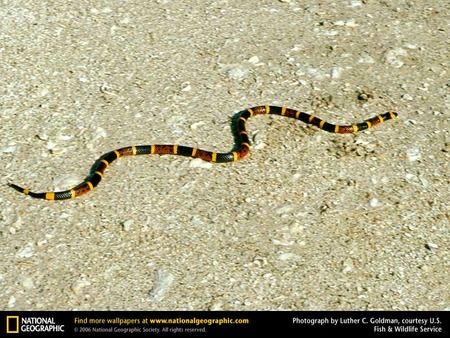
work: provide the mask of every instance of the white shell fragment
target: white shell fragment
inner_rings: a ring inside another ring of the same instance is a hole
[[[281,241],[276,239],[272,239],[272,243],[275,245],[284,246],[290,246],[296,243],[294,242],[296,241]]]
[[[189,166],[191,168],[201,168],[208,169],[212,168],[212,164],[211,162],[203,161],[203,160],[199,158],[194,158],[196,159],[191,160]]]
[[[154,285],[151,291],[150,291],[148,300],[151,302],[157,302],[161,301],[164,297],[164,295],[168,290],[173,282],[175,278],[174,277],[171,273],[165,270],[158,270],[155,278]]]
[[[63,190],[71,188],[77,185],[77,184],[81,183],[82,179],[73,174],[67,174],[56,177],[54,180],[53,178],[53,183],[56,189],[61,190]]]
[[[333,78],[336,79],[340,77],[342,72],[342,68],[338,66],[332,66],[330,71],[330,75],[332,79]]]
[[[16,151],[17,150],[17,146],[15,145],[7,145],[9,146],[4,146],[0,147],[0,153],[12,153]]]
[[[183,92],[187,92],[191,90],[192,88],[193,87],[189,84],[188,84],[180,90]]]
[[[201,121],[193,123],[190,127],[192,130],[196,130],[199,127],[206,124],[204,121]]]
[[[274,210],[276,214],[286,214],[292,212],[294,209],[293,205],[287,203],[279,206]]]
[[[402,62],[400,58],[406,56],[407,54],[406,50],[405,50],[401,48],[396,48],[386,52],[385,57],[385,58],[387,62],[388,63],[395,68],[399,68],[403,66],[405,62]]]

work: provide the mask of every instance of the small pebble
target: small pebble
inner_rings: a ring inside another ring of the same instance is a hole
[[[248,77],[249,74],[249,70],[246,68],[242,66],[237,66],[232,68],[227,71],[227,76],[232,79],[240,81],[243,80]]]
[[[432,242],[429,242],[426,244],[426,248],[430,250],[437,249],[438,247],[438,245]]]
[[[357,26],[355,19],[351,19],[347,20],[340,20],[332,22],[333,25],[338,26],[343,26],[350,27],[352,28]]]
[[[17,146],[15,145],[8,145],[10,146],[6,146],[0,147],[0,153],[11,153],[16,152],[17,148]]]
[[[110,87],[106,84],[102,84],[99,89],[101,93],[107,94],[110,95],[116,96],[118,95],[112,92]]]
[[[222,304],[223,306],[222,302],[218,301],[217,301],[212,304],[211,305],[209,309],[211,311],[221,311],[222,309]]]
[[[66,174],[57,177],[53,179],[53,183],[55,187],[59,190],[68,189],[73,187],[80,183],[82,180],[74,174]]]
[[[16,229],[16,230],[21,228],[22,224],[22,219],[19,215],[11,222],[11,226],[15,229]]]
[[[413,44],[408,43],[404,44],[404,47],[410,49],[414,50],[419,48],[417,44]]]
[[[344,20],[340,20],[332,22],[333,25],[338,26],[344,26],[345,22]]]
[[[38,247],[39,246],[42,246],[48,243],[48,240],[46,239],[42,240],[41,240],[36,243]]]
[[[198,121],[200,122],[193,123],[190,127],[192,130],[196,130],[199,127],[206,124],[205,123],[204,121]]]
[[[266,136],[265,132],[257,130],[253,134],[253,149],[258,150],[263,149],[266,145],[267,144],[263,141],[266,140]]]
[[[284,261],[296,258],[297,254],[296,256],[294,253],[283,253],[278,256],[278,258],[279,260]]]
[[[357,24],[355,19],[350,19],[346,21],[345,26],[348,27],[353,28],[358,26],[358,24]]]
[[[33,256],[34,255],[34,251],[33,247],[29,246],[26,247],[20,250],[17,254],[18,257],[23,258],[29,258]]]
[[[296,173],[292,175],[291,178],[292,181],[297,181],[303,178],[303,175],[299,173]]]
[[[71,286],[71,289],[75,294],[80,295],[82,294],[82,289],[87,286],[91,285],[92,284],[88,281],[84,279],[83,279],[75,281]]]
[[[120,23],[125,25],[130,23],[130,19],[128,18],[122,18],[124,19],[120,20]]]
[[[56,148],[57,147],[57,143],[52,141],[48,141],[46,147],[47,149],[52,150]]]
[[[290,234],[294,234],[303,233],[305,231],[306,227],[298,222],[293,222],[293,223],[289,225],[289,230]]]
[[[20,278],[19,276],[19,281],[20,285],[22,285],[25,289],[29,289],[33,288],[34,284],[31,278],[29,277],[21,276]]]
[[[16,302],[16,298],[14,296],[10,296],[10,298],[9,298],[7,306],[10,308],[15,306]]]
[[[402,94],[401,97],[402,99],[410,101],[413,101],[413,98],[410,94],[406,93],[404,94]]]
[[[39,133],[41,134],[36,135],[39,140],[46,141],[49,139],[48,135],[47,135],[43,133]]]
[[[426,178],[421,175],[419,175],[419,180],[423,187],[428,188],[429,186],[429,182]]]
[[[358,7],[362,6],[362,2],[358,0],[359,1],[351,1],[349,6],[352,7]]]
[[[131,227],[134,222],[132,219],[129,219],[122,222],[122,226],[124,231],[130,231]]]
[[[375,207],[379,206],[379,202],[377,198],[371,198],[369,201],[369,206],[371,207]]]
[[[286,246],[288,246],[292,245],[296,242],[292,241],[281,241],[276,239],[272,239],[272,243],[275,245]]]
[[[290,204],[283,204],[275,209],[275,213],[278,214],[285,214],[289,213],[294,209],[292,205]]]
[[[342,271],[343,273],[347,273],[353,270],[354,266],[353,261],[349,258],[343,262],[343,267]]]
[[[417,148],[411,148],[407,150],[407,157],[410,162],[416,161],[417,160],[421,158],[420,150]]]
[[[406,174],[405,175],[405,179],[410,183],[418,182],[419,181],[417,176],[413,174],[409,173],[408,173]]]
[[[336,78],[340,78],[342,72],[342,68],[338,66],[332,66],[331,69],[330,74],[331,78],[338,79]]]
[[[36,93],[37,93],[37,94],[39,97],[43,97],[47,95],[49,92],[48,88],[42,87],[44,88],[39,88]]]
[[[366,64],[371,64],[375,63],[375,59],[370,55],[366,53],[362,55],[362,56],[358,61],[359,63]]]
[[[296,71],[296,75],[298,76],[302,76],[306,74],[314,78],[318,79],[322,79],[326,78],[328,74],[317,68],[306,66],[298,65],[298,70]]]
[[[91,142],[99,139],[104,138],[108,135],[107,134],[104,128],[100,127],[97,127],[94,132],[90,135],[89,139]]]
[[[255,56],[251,57],[248,61],[249,63],[256,64],[260,62],[260,60],[258,56]]]
[[[60,141],[67,141],[72,139],[72,136],[68,135],[64,135],[60,134],[59,136],[58,134],[56,138]]]

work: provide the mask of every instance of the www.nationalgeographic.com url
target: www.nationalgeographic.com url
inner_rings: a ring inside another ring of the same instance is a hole
[[[227,317],[221,318],[182,318],[165,318],[163,319],[149,318],[149,324],[184,324],[207,325],[212,325],[233,324],[249,324],[249,319],[245,318],[240,318],[236,319]]]

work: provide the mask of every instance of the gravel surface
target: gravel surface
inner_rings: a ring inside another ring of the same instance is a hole
[[[42,2],[4,0],[0,6],[0,150],[1,154],[0,221],[0,308],[6,310],[438,310],[450,309],[449,270],[450,180],[449,1],[302,0],[154,1],[112,1]],[[112,149],[137,144],[177,143],[225,153],[234,146],[230,125],[233,115],[245,108],[265,104],[285,106],[312,113],[332,123],[352,124],[393,109],[399,118],[355,135],[330,134],[292,119],[273,116],[255,117],[247,125],[253,142],[250,157],[230,164],[212,164],[177,156],[152,156],[120,159],[109,168],[102,183],[90,194],[68,201],[40,201],[17,193],[5,184],[11,181],[37,192],[68,189],[84,180],[96,158]]]

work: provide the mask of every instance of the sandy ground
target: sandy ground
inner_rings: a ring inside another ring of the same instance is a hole
[[[0,221],[0,308],[4,310],[280,310],[450,310],[449,270],[450,178],[449,1],[386,1],[364,0],[332,1],[240,1],[80,1],[68,3],[17,1],[0,3],[1,206]],[[120,159],[109,168],[103,181],[92,193],[69,201],[40,201],[17,193],[5,184],[12,181],[38,192],[71,188],[83,180],[97,157],[115,148],[138,144],[176,143],[224,152],[234,146],[230,125],[233,115],[245,108],[265,104],[285,106],[312,113],[332,123],[351,124],[390,110],[398,111],[399,118],[355,135],[330,134],[292,119],[273,116],[255,117],[247,125],[253,142],[251,155],[242,161],[226,164],[210,164],[174,156],[152,156]]]

